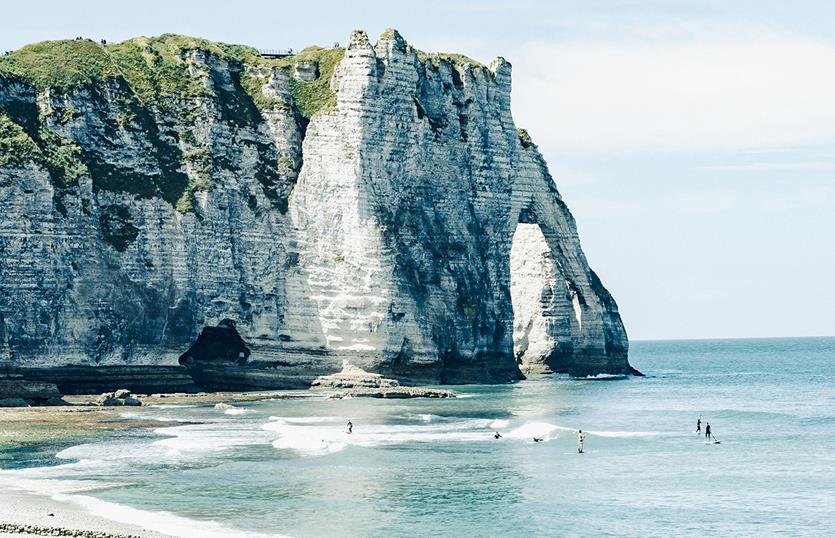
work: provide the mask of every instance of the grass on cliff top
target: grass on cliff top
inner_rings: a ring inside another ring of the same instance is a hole
[[[208,96],[207,90],[199,77],[193,73],[186,57],[187,51],[201,51],[207,54],[228,62],[253,64],[260,59],[256,50],[249,47],[219,43],[199,38],[170,34],[165,34],[158,37],[137,37],[112,45],[107,45],[106,49],[119,71],[129,83],[139,98],[147,103],[160,97],[180,99]]]
[[[438,52],[429,53],[419,50],[415,50],[419,61],[424,64],[428,61],[437,66],[444,61],[459,65],[469,64],[476,68],[488,69],[487,67],[476,60],[462,54]]]
[[[112,61],[101,45],[90,40],[60,40],[58,41],[47,41],[26,46],[0,58],[0,72],[7,77],[15,76],[30,83],[39,90],[54,88],[62,90],[75,86],[115,76],[118,72]]]
[[[226,44],[193,37],[173,34],[164,34],[158,37],[136,37],[120,43],[103,45],[88,39],[49,41],[26,46],[0,58],[0,78],[16,78],[27,82],[40,91],[51,89],[65,91],[73,87],[121,76],[126,80],[138,98],[143,102],[161,104],[165,102],[208,96],[206,87],[188,63],[185,52],[195,50],[204,52],[227,62],[258,67],[292,68],[298,60],[318,63],[320,77],[309,82],[290,79],[290,89],[300,114],[307,118],[336,104],[336,97],[329,84],[335,67],[344,55],[344,49],[334,48],[310,47],[293,56],[277,59],[262,58],[256,49],[247,46]],[[288,106],[283,101],[263,95],[260,88],[266,81],[260,77],[242,72],[241,85],[261,110]]]
[[[330,87],[330,82],[336,66],[344,56],[344,48],[333,48],[309,47],[294,56],[279,60],[285,65],[293,65],[300,60],[318,64],[319,76],[316,80],[308,82],[290,78],[290,87],[292,95],[298,110],[302,116],[309,118],[321,111],[333,109],[336,104],[336,96]]]
[[[218,43],[203,39],[171,34],[165,34],[158,37],[136,37],[117,44],[102,45],[89,39],[48,41],[29,45],[0,57],[0,76],[16,77],[31,84],[38,90],[53,89],[62,90],[123,75],[141,99],[152,99],[161,95],[182,95],[187,97],[200,92],[195,86],[196,78],[189,74],[183,51],[202,50],[225,60],[248,63],[260,60],[257,51],[248,47]]]

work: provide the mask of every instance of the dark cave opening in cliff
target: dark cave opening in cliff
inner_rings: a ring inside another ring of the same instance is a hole
[[[200,363],[224,363],[245,364],[250,355],[250,350],[236,329],[233,321],[225,319],[216,326],[205,326],[193,345],[178,359],[181,365],[190,366]]]

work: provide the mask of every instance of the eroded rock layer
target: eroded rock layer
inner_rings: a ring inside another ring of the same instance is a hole
[[[223,371],[234,371],[234,388],[304,386],[319,376],[339,371],[343,360],[405,383],[503,382],[521,378],[521,372],[629,373],[626,335],[615,303],[584,259],[573,220],[530,136],[514,126],[510,110],[510,64],[499,57],[488,68],[456,55],[426,55],[410,47],[396,31],[386,31],[373,46],[363,32],[353,32],[345,49],[308,49],[292,58],[263,59],[250,49],[171,35],[104,46],[84,40],[33,45],[0,59],[0,301],[0,359],[10,368],[62,373],[61,390],[83,383],[88,366],[116,369],[173,367],[190,348],[213,358],[199,370],[204,385],[223,386]],[[511,249],[518,226],[536,228],[540,276],[512,279]],[[219,325],[241,337],[231,361],[203,347]],[[514,298],[527,297],[516,311],[517,350],[514,354]],[[170,373],[163,384],[170,389],[178,374]]]

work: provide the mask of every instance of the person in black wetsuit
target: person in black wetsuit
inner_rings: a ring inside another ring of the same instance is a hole
[[[352,423],[349,419],[346,426],[347,428],[347,433],[350,434],[352,433],[353,424]]]
[[[697,428],[696,433],[701,433],[701,421],[700,417],[697,421]]]
[[[710,422],[706,423],[705,434],[706,439],[710,440],[711,436],[711,427],[709,423]]]
[[[494,437],[494,439],[498,439],[502,438],[502,437],[499,432],[495,432]]]

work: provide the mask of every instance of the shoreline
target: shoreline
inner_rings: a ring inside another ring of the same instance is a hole
[[[43,536],[79,536],[87,538],[131,538],[135,537],[148,538],[170,538],[174,535],[165,534],[148,529],[138,524],[125,523],[94,514],[84,507],[73,502],[68,495],[66,500],[58,500],[46,495],[20,490],[4,488],[0,492],[0,537]]]
[[[88,538],[166,538],[190,535],[197,531],[203,536],[247,536],[251,534],[225,528],[216,522],[192,520],[164,512],[150,512],[107,502],[99,498],[87,496],[82,492],[57,493],[36,490],[2,478],[5,471],[60,465],[68,462],[56,459],[59,452],[72,446],[106,439],[131,430],[146,431],[174,426],[172,423],[153,419],[139,419],[122,416],[127,407],[95,405],[100,394],[63,396],[68,405],[0,408],[0,537],[51,536],[76,536]],[[390,389],[344,390],[297,390],[241,392],[160,393],[138,396],[145,407],[160,405],[205,405],[276,400],[296,400],[372,396],[387,398],[413,397],[423,390],[428,398],[445,391],[430,389],[401,388],[388,395]]]
[[[192,520],[164,512],[151,512],[108,502],[81,492],[55,493],[34,490],[3,479],[3,472],[38,467],[47,467],[69,463],[55,459],[61,450],[77,445],[105,439],[130,430],[150,430],[175,426],[169,422],[131,418],[121,415],[126,407],[94,405],[99,394],[64,396],[69,405],[7,408],[0,408],[0,537],[73,536],[88,538],[175,538],[197,532],[203,536],[245,536],[249,534],[223,527],[216,522]],[[177,393],[142,395],[143,407],[167,404],[181,405],[186,404],[210,405],[224,402],[231,403],[283,399],[314,399],[327,397],[327,393],[307,390],[272,392],[225,392]]]
[[[190,535],[197,529],[202,536],[246,536],[250,534],[226,528],[214,521],[196,521],[164,512],[150,512],[108,502],[102,499],[85,495],[82,491],[63,493],[36,490],[3,478],[4,472],[39,467],[49,467],[66,463],[56,457],[60,451],[76,445],[98,441],[132,430],[147,431],[176,425],[162,420],[124,417],[125,406],[96,406],[97,394],[64,396],[68,405],[0,408],[0,537],[43,536],[78,536],[90,538],[164,538]],[[161,393],[138,396],[146,407],[160,405],[204,405],[275,400],[336,399],[359,397],[397,398],[422,397],[455,397],[453,392],[426,388],[399,388],[393,389],[297,390],[244,392]]]

